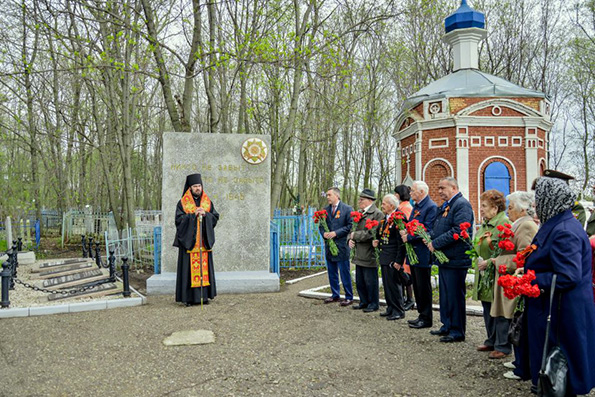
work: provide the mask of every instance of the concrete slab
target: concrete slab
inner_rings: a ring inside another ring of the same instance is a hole
[[[217,284],[217,292],[220,294],[277,292],[281,289],[278,274],[266,271],[235,271],[233,272],[216,272],[215,276]],[[175,288],[176,274],[171,272],[152,276],[147,281],[147,295],[152,295],[175,294]]]
[[[317,292],[330,287],[330,285],[324,285],[322,286],[300,291],[297,296],[314,299],[325,299],[331,297],[332,293],[321,292]],[[466,305],[466,314],[476,316],[483,316],[483,308],[480,306]],[[437,303],[432,305],[433,310],[439,311],[440,307]],[[386,301],[380,298],[379,302],[380,306],[386,306]],[[359,297],[355,296],[353,300],[355,302],[359,302]],[[339,296],[344,299],[345,298],[344,294]]]
[[[105,300],[95,302],[91,302],[73,303],[69,304],[69,313],[97,310],[102,310],[107,308],[107,304]]]
[[[69,304],[63,305],[57,305],[37,307],[29,307],[29,316],[43,315],[56,314],[65,313],[69,313]]]
[[[114,300],[108,300],[106,301],[108,309],[115,308],[127,307],[138,306],[142,305],[144,303],[143,299],[139,297],[135,298],[130,297],[132,298],[126,298]]]
[[[6,309],[0,309],[0,318],[25,317],[29,317],[29,308],[8,308]]]
[[[175,332],[171,335],[163,340],[163,344],[167,346],[192,345],[209,344],[215,342],[215,336],[213,332],[209,330],[188,330],[186,331],[181,331]]]

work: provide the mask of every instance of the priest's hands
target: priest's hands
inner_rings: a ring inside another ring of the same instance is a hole
[[[195,210],[194,215],[197,216],[205,216],[206,212],[203,207],[199,207]]]

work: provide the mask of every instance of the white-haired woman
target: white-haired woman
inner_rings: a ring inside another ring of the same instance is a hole
[[[506,251],[506,254],[501,255],[495,259],[495,268],[498,269],[500,265],[506,265],[509,273],[516,271],[516,263],[512,261],[516,257],[516,253],[521,251],[530,245],[538,230],[537,224],[533,221],[534,211],[534,196],[532,192],[518,191],[507,196],[508,203],[508,215],[509,219],[512,223],[512,230],[514,235],[511,239],[515,246],[515,252]],[[494,291],[494,300],[491,307],[490,316],[495,318],[502,317],[510,321],[513,317],[517,301],[506,298],[503,293],[503,289],[498,284],[499,273],[496,272],[495,286]],[[505,373],[505,377],[512,379],[528,378],[529,374],[526,369],[516,368],[514,372]],[[521,353],[517,347],[514,347],[515,357],[519,357]],[[520,364],[516,358],[513,365]]]

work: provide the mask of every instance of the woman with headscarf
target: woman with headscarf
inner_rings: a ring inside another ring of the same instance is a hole
[[[511,347],[507,340],[508,321],[501,317],[494,318],[490,314],[494,293],[496,266],[489,274],[488,263],[496,261],[492,257],[497,246],[498,227],[507,224],[509,220],[505,212],[506,202],[503,194],[497,190],[491,189],[482,193],[480,197],[480,213],[483,220],[481,227],[477,231],[477,242],[475,249],[479,256],[474,262],[475,276],[473,295],[473,300],[480,300],[482,304],[484,321],[487,337],[482,345],[477,347],[477,351],[490,351],[489,358],[500,359],[507,356],[511,351]],[[483,279],[491,276],[491,284]]]
[[[535,283],[544,291],[538,298],[526,298],[525,310],[527,329],[530,370],[534,391],[536,387],[544,349],[547,319],[550,308],[550,293],[553,275],[557,275],[551,314],[551,325],[548,346],[559,345],[568,361],[568,395],[587,394],[595,385],[595,306],[593,302],[591,272],[591,247],[587,236],[582,226],[574,217],[571,210],[577,197],[564,180],[546,177],[541,177],[536,184],[536,211],[542,225],[532,242],[537,247],[525,261],[525,271],[532,270],[536,273]]]

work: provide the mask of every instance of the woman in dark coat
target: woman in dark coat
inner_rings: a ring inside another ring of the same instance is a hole
[[[542,225],[533,241],[537,248],[527,259],[524,269],[536,271],[535,281],[544,292],[538,298],[526,298],[527,328],[530,366],[533,385],[537,385],[538,375],[541,366],[545,337],[547,316],[549,312],[550,290],[553,274],[557,275],[552,311],[549,344],[554,347],[558,343],[568,360],[569,374],[569,395],[578,394],[587,394],[595,385],[595,306],[592,295],[591,264],[591,247],[587,236],[582,226],[574,217],[571,210],[576,198],[566,182],[555,178],[542,177],[536,183],[536,210]]]

